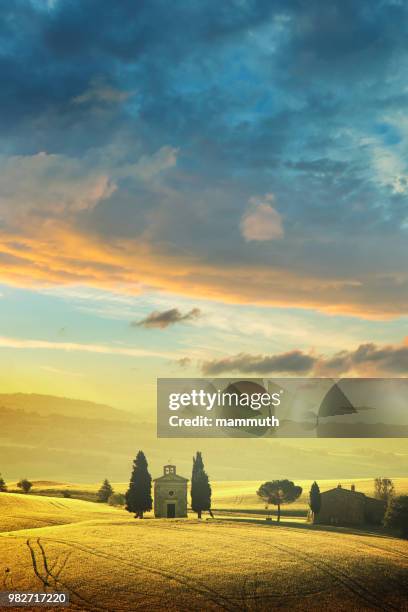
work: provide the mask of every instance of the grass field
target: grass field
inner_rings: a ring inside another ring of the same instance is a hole
[[[122,510],[79,500],[0,493],[0,570],[1,590],[37,590],[54,588],[70,592],[74,610],[112,611],[151,610],[262,610],[279,608],[293,610],[408,610],[408,542],[387,536],[340,529],[316,529],[301,523],[271,524],[222,519],[198,521],[194,519],[163,520],[147,519],[139,522]],[[224,486],[225,501],[236,495],[236,488]]]
[[[72,499],[65,499],[41,496],[6,493],[0,494],[0,532],[42,527],[44,526],[61,525],[87,520],[116,516],[118,511],[104,504],[98,504]]]

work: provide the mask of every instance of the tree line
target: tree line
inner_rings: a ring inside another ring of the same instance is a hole
[[[33,485],[28,479],[24,478],[22,479],[16,484],[17,488],[21,489],[25,494],[29,493]],[[7,492],[8,490],[7,484],[1,474],[0,475],[0,492]]]
[[[129,486],[125,495],[115,492],[109,481],[106,477],[97,493],[97,501],[101,503],[108,503],[112,505],[125,505],[127,511],[134,514],[136,518],[143,518],[144,513],[152,510],[153,502],[151,491],[152,479],[148,469],[148,463],[143,451],[139,451],[134,461]],[[397,530],[401,536],[408,539],[408,495],[396,495],[393,481],[388,478],[377,477],[374,481],[374,496],[386,503],[386,510],[383,524],[387,527]],[[205,468],[201,452],[197,451],[193,459],[191,483],[191,509],[201,518],[203,512],[209,512],[212,517],[211,504],[212,489]],[[281,505],[292,503],[298,499],[302,493],[302,487],[296,485],[289,479],[268,481],[262,484],[257,491],[258,497],[264,501],[267,509],[271,504],[277,506],[277,521],[281,522]],[[318,515],[321,508],[321,497],[319,485],[316,481],[312,484],[309,494],[309,507],[313,515]],[[23,493],[28,494],[34,485],[26,478],[22,478],[16,485]],[[6,493],[8,489],[6,482],[0,473],[0,493]],[[67,490],[60,492],[65,497],[71,497],[71,492]]]

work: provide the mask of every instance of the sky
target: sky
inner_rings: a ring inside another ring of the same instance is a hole
[[[153,419],[156,377],[244,375],[281,376],[405,376],[408,372],[407,310],[408,200],[408,84],[408,4],[401,0],[332,0],[250,0],[200,1],[12,0],[1,7],[0,34],[0,318],[0,386],[2,390],[46,393],[107,402]]]

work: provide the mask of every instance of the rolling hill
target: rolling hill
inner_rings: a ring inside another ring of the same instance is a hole
[[[0,532],[7,532],[17,530],[72,523],[103,518],[112,518],[117,516],[118,510],[105,504],[97,504],[74,499],[66,499],[59,497],[50,497],[12,493],[0,493]]]
[[[269,525],[263,521],[173,519],[136,521],[125,512],[103,508],[91,503],[66,499],[60,508],[58,500],[0,493],[0,499],[10,516],[17,517],[6,528],[15,530],[0,533],[0,570],[4,590],[43,590],[49,588],[70,593],[72,610],[124,612],[148,609],[154,611],[225,610],[229,612],[277,608],[291,610],[406,610],[408,570],[408,542],[393,538],[338,529],[326,531],[296,524]],[[26,525],[21,519],[28,514]]]
[[[0,409],[9,409],[35,413],[42,416],[57,415],[71,417],[78,417],[82,419],[99,419],[112,421],[136,421],[137,419],[132,413],[106,405],[83,400],[40,394],[15,393],[11,394],[0,394]]]

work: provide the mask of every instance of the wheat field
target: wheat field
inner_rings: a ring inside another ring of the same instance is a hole
[[[408,610],[408,542],[390,537],[341,529],[315,529],[305,524],[268,525],[265,521],[250,522],[221,519],[199,521],[193,518],[166,520],[136,520],[123,510],[79,500],[9,494],[0,494],[0,576],[3,590],[30,590],[58,589],[70,592],[72,610],[112,611],[155,610],[187,611],[196,610],[257,610],[276,609],[301,610]]]

